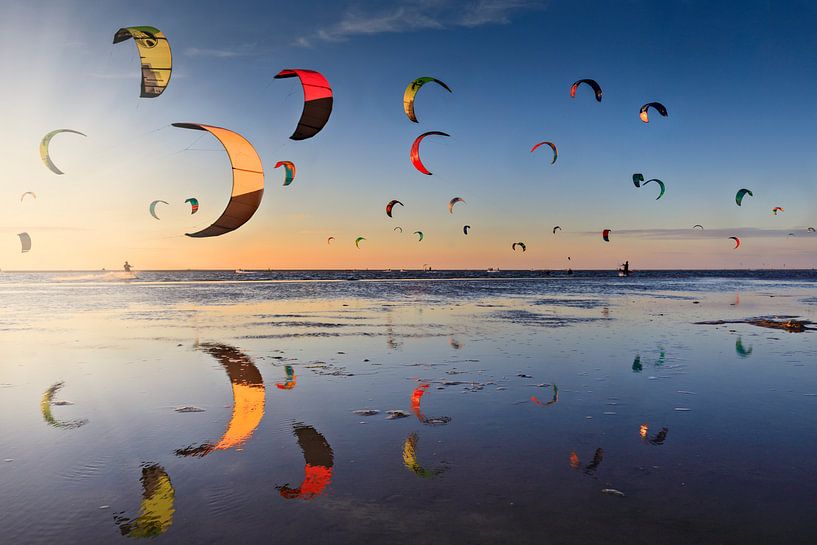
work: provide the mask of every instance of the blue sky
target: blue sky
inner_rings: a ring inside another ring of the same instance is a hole
[[[442,267],[562,268],[571,254],[573,267],[610,268],[627,258],[641,267],[813,266],[817,239],[804,231],[816,222],[813,92],[817,78],[815,63],[817,8],[803,2],[545,2],[516,0],[398,2],[34,2],[11,7],[2,24],[0,67],[13,76],[0,91],[7,118],[0,172],[7,181],[0,190],[4,208],[0,268],[112,268],[127,258],[143,267],[418,267],[425,263]],[[266,169],[266,195],[257,215],[241,229],[220,239],[192,240],[182,235],[215,219],[229,196],[229,169],[216,141],[166,126],[180,120],[225,126],[246,136],[257,148]],[[174,75],[168,90],[158,99],[138,99],[138,58],[132,43],[110,44],[117,27],[155,25],[168,36],[174,55]],[[271,79],[285,66],[320,70],[334,87],[335,107],[325,130],[309,141],[288,140],[300,114],[302,94],[296,81]],[[67,175],[57,178],[41,165],[35,148],[43,133],[63,126],[88,133],[88,140],[64,138],[52,152]],[[402,110],[402,90],[419,75],[445,80],[454,94],[430,86],[422,90],[415,105],[420,124],[409,123]],[[410,166],[407,150],[418,133],[441,129],[453,137],[426,140],[422,157],[434,176],[423,176]],[[654,186],[635,190],[630,180],[634,171],[666,181],[668,193],[658,202]],[[644,124],[638,118],[638,107],[649,100],[665,103],[670,115]],[[578,78],[595,78],[605,90],[601,105],[585,87],[571,100],[569,85]],[[272,168],[281,159],[295,161],[299,172],[292,186],[281,188],[283,173]],[[147,203],[160,198],[173,203],[159,223],[147,214]],[[551,167],[547,149],[528,152],[541,139],[557,143],[560,159]],[[20,256],[15,233],[26,230],[33,236],[33,252]],[[427,233],[422,243],[392,233],[394,225]],[[181,202],[194,194],[203,205],[198,215],[188,216]],[[407,204],[389,221],[383,207],[394,197]],[[741,186],[756,194],[738,209],[733,196]],[[20,207],[19,194],[30,189],[38,193],[37,203]],[[445,206],[454,195],[466,200],[451,217]],[[727,232],[744,237],[743,247],[733,253]],[[525,255],[512,253],[510,243],[522,240],[529,246]],[[600,241],[602,228],[614,229],[609,245]],[[705,234],[685,231],[698,222],[708,228]],[[359,235],[368,237],[363,251],[351,242]],[[786,209],[779,217],[770,213],[778,204]],[[461,235],[465,223],[472,225],[471,236]]]

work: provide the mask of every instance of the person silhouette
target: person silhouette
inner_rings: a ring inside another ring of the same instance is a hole
[[[123,266],[124,271],[129,273],[130,272],[132,271],[132,266],[128,263],[127,259]]]

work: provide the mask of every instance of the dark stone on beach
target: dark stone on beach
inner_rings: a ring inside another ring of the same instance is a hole
[[[388,413],[387,419],[390,420],[396,419],[405,418],[409,416],[409,414],[404,411],[400,410],[391,410],[387,411],[387,415]]]
[[[380,412],[379,410],[371,409],[359,409],[361,410],[357,410],[353,411],[353,413],[359,416],[373,416],[379,414]]]

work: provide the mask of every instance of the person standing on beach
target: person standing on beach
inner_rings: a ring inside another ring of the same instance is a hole
[[[625,275],[628,275],[629,273],[629,262],[628,260],[624,263],[623,267],[623,271]]]

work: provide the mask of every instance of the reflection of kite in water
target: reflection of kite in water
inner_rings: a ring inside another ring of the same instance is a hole
[[[639,433],[642,440],[646,440],[646,439],[648,435],[648,430],[649,428],[647,423],[643,423],[645,424],[640,425],[640,428]]]
[[[741,337],[738,337],[735,344],[735,349],[737,354],[742,358],[747,358],[751,355],[753,348],[749,347],[748,349],[744,347]]]
[[[39,150],[43,163],[54,173],[58,175],[65,174],[52,162],[49,151],[49,148],[51,140],[56,134],[63,133],[71,133],[86,136],[84,133],[70,129],[60,129],[49,132],[45,135],[41,141]]]
[[[197,447],[191,446],[175,451],[178,456],[204,456],[215,450],[224,450],[240,446],[250,439],[263,417],[265,406],[265,387],[260,372],[249,357],[232,346],[217,344],[202,344],[197,347],[212,356],[225,368],[231,383],[234,401],[231,419],[222,437],[214,444],[206,443]]]
[[[295,423],[293,430],[305,459],[305,478],[298,488],[290,488],[288,484],[276,487],[283,498],[290,499],[303,499],[310,500],[322,494],[324,490],[331,482],[333,470],[333,451],[323,435],[316,431],[313,427]]]
[[[58,391],[63,388],[64,382],[61,381],[54,384],[45,391],[41,399],[41,411],[44,421],[49,425],[56,428],[69,429],[73,429],[78,428],[86,424],[89,420],[85,419],[68,421],[61,421],[54,418],[51,411],[52,404],[62,404],[58,402],[54,403],[54,398]]]
[[[650,444],[657,446],[663,445],[666,439],[668,432],[668,428],[664,427],[653,437],[649,441]]]
[[[162,94],[168,85],[171,77],[172,69],[172,60],[171,51],[167,40],[163,33],[155,27],[146,26],[120,28],[114,35],[113,45],[133,38],[140,56],[142,77],[140,98],[155,98]]]
[[[141,480],[143,491],[138,518],[132,520],[120,515],[113,517],[123,536],[135,538],[148,538],[160,535],[167,531],[173,521],[175,492],[169,477],[163,467],[157,464],[143,466]]]
[[[281,383],[276,383],[276,388],[284,390],[290,390],[295,388],[296,384],[296,375],[292,366],[288,365],[285,366],[286,378],[285,382]]]
[[[556,404],[558,401],[558,387],[553,383],[553,395],[551,400],[546,402],[542,402],[535,396],[531,396],[531,401],[536,404],[540,406],[544,407]]]
[[[593,475],[603,459],[604,453],[603,448],[599,448],[595,451],[593,459],[584,469],[585,474]],[[581,462],[575,451],[572,451],[569,456],[569,463],[570,467],[577,470],[580,468]]]
[[[451,417],[445,416],[428,418],[421,412],[421,399],[428,389],[430,384],[422,384],[414,389],[411,398],[411,404],[412,410],[419,421],[424,424],[431,425],[443,425],[448,423],[451,421]]]
[[[416,451],[416,447],[419,439],[416,433],[411,433],[407,438],[403,446],[403,458],[404,464],[410,471],[423,478],[433,478],[446,470],[443,468],[429,470],[424,468],[417,462]]]
[[[640,358],[640,355],[636,355],[632,365],[632,371],[635,372],[641,372],[643,369]]]

